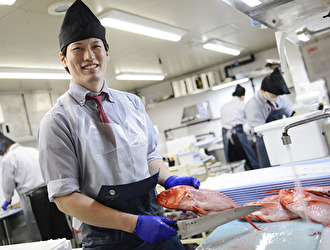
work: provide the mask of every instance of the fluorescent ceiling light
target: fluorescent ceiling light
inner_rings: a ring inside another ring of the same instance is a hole
[[[72,5],[72,1],[62,1],[51,4],[48,8],[48,13],[52,15],[64,15],[69,8]]]
[[[203,46],[203,48],[211,50],[218,52],[232,55],[236,56],[239,55],[243,48],[238,46],[234,45],[224,42],[217,40],[213,40],[206,42]]]
[[[258,0],[241,0],[242,2],[246,4],[250,7],[254,7],[261,4],[262,3]]]
[[[16,0],[0,0],[0,5],[10,5],[14,4]]]
[[[103,14],[99,18],[101,22],[104,26],[117,29],[135,33],[152,37],[167,40],[176,42],[180,40],[182,36],[188,33],[184,30],[162,23],[130,14],[122,12],[116,10],[112,10]]]
[[[305,42],[310,40],[309,36],[305,35],[307,34],[302,33],[301,34],[297,34],[297,38],[301,41],[304,41]]]
[[[249,78],[244,78],[236,80],[230,82],[217,85],[213,87],[212,86],[212,90],[218,90],[229,87],[244,83],[249,81]]]
[[[297,37],[300,41],[305,41],[303,42],[309,41],[311,36],[312,32],[306,28],[304,28],[301,30],[296,31]]]
[[[120,80],[151,80],[160,81],[164,79],[166,75],[164,74],[160,74],[142,73],[121,73],[115,77],[117,78],[115,79]]]
[[[47,69],[24,68],[23,68],[0,68],[0,79],[70,79],[72,78],[70,74],[68,74],[65,70]]]

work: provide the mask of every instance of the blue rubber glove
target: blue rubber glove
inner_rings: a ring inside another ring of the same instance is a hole
[[[7,210],[8,205],[12,204],[11,203],[11,200],[9,203],[7,200],[3,203],[2,208],[3,210]]]
[[[188,185],[193,187],[197,189],[198,189],[200,185],[200,181],[196,178],[195,177],[187,176],[181,177],[173,175],[167,178],[164,183],[164,188],[167,189],[168,189],[175,186],[182,185]]]
[[[134,229],[133,234],[137,235],[142,240],[152,244],[156,243],[160,241],[169,240],[176,235],[177,235],[177,231],[168,225],[177,222],[165,218],[154,216],[142,215],[138,215],[138,219],[136,225]]]

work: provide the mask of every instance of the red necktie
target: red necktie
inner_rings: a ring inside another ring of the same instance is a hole
[[[108,134],[113,145],[116,146],[115,137],[114,133],[111,127],[110,122],[103,108],[102,103],[102,98],[104,93],[101,93],[100,95],[93,97],[95,96],[86,95],[86,99],[89,100],[93,100],[97,103],[98,109],[99,118],[102,123],[103,123],[106,130]]]
[[[271,107],[271,111],[274,111],[276,109],[274,105],[268,100],[267,101],[267,102],[270,106]]]

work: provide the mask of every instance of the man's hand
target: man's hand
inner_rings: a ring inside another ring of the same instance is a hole
[[[137,235],[142,240],[152,244],[160,241],[169,240],[176,235],[177,235],[177,231],[168,225],[177,222],[171,220],[160,217],[154,216],[143,215],[139,215],[138,218],[136,225],[134,229],[133,234]]]
[[[7,200],[3,203],[2,208],[3,210],[7,210],[8,205],[12,204],[11,203],[11,200],[9,203]]]
[[[188,185],[193,187],[197,189],[198,189],[200,185],[200,181],[196,178],[195,177],[187,176],[181,177],[173,175],[167,178],[164,183],[164,188],[167,189],[168,189],[175,186],[182,185]]]

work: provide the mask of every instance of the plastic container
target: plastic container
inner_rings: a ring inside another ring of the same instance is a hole
[[[291,144],[287,145],[283,145],[281,137],[285,126],[293,122],[306,119],[320,113],[319,111],[310,113],[274,121],[255,128],[255,132],[263,134],[263,140],[265,144],[269,159],[272,166],[285,164],[289,164],[295,162],[299,162],[321,158],[329,155],[329,148],[324,133],[324,119],[319,120],[303,124],[289,129],[288,134],[291,138]]]
[[[190,151],[188,152],[182,153],[178,153],[177,156],[180,164],[183,165],[184,165],[199,161],[200,159],[199,153],[196,151]]]

